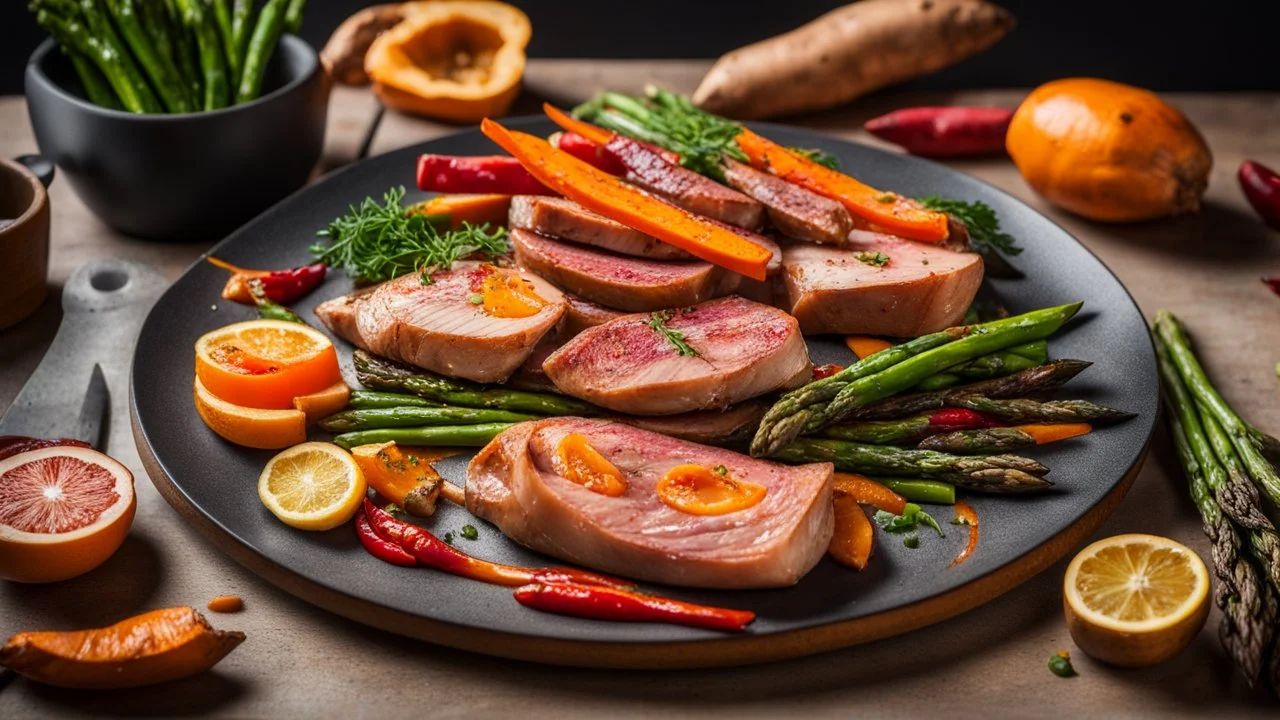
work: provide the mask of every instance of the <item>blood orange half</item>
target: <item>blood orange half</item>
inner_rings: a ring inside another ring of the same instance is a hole
[[[35,583],[59,581],[80,575],[100,565],[119,548],[130,528],[137,507],[130,470],[108,456],[88,448],[65,446],[28,451],[0,460],[0,578]]]

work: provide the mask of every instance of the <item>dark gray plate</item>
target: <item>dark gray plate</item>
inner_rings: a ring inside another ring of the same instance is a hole
[[[897,537],[880,534],[870,570],[855,574],[826,559],[793,589],[744,592],[663,590],[679,598],[753,610],[760,616],[748,635],[777,636],[884,613],[955,591],[1029,556],[1031,551],[1074,525],[1115,488],[1141,458],[1156,418],[1158,391],[1154,357],[1144,319],[1125,289],[1100,261],[1061,228],[1005,193],[940,165],[782,126],[760,125],[764,134],[785,145],[823,148],[840,158],[842,166],[872,185],[916,196],[933,195],[988,202],[1026,251],[1015,259],[1026,279],[989,281],[987,288],[1015,312],[1083,299],[1085,310],[1050,343],[1053,356],[1094,360],[1097,364],[1069,386],[1070,394],[1138,413],[1135,420],[1033,453],[1052,468],[1053,493],[1023,498],[968,496],[982,520],[981,542],[970,560],[952,569],[949,564],[965,544],[966,530],[948,524],[950,508],[932,508],[948,535],[921,534],[919,549],[907,549]],[[539,613],[517,605],[508,590],[425,570],[392,567],[365,554],[348,526],[322,533],[298,532],[278,522],[258,501],[255,479],[272,453],[231,446],[206,429],[192,408],[193,345],[201,333],[254,316],[253,310],[218,299],[226,272],[199,261],[168,290],[146,322],[137,345],[132,382],[135,421],[144,456],[155,455],[151,468],[167,497],[241,561],[304,598],[368,622],[395,629],[393,618],[419,617],[443,623],[460,632],[485,631],[521,636],[527,649],[514,650],[441,636],[443,641],[497,654],[541,658],[528,639],[662,645],[724,637],[713,633],[670,626],[577,620]],[[212,251],[221,259],[249,268],[284,268],[306,263],[314,233],[353,203],[397,185],[414,186],[415,158],[422,152],[475,155],[500,152],[476,129],[363,161],[291,196],[229,237]],[[543,565],[549,560],[514,545],[493,528],[448,505],[426,525],[440,534],[476,522],[478,541],[457,540],[462,549],[483,558],[520,565]],[[306,318],[317,303],[351,290],[350,282],[337,273],[295,308]],[[815,362],[848,363],[852,355],[838,342],[820,339],[810,342]],[[522,118],[508,124],[543,136],[555,129],[546,119]],[[463,482],[466,457],[443,462],[445,476]],[[349,346],[337,343],[350,378]],[[1060,547],[1049,561],[1072,548]],[[779,655],[804,653],[792,647]]]

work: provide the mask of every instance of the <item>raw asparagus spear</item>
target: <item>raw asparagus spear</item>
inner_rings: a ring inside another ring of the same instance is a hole
[[[227,106],[230,95],[226,66],[218,31],[214,23],[207,16],[201,0],[176,0],[184,24],[195,37],[203,80],[202,84],[203,90],[202,106],[204,110],[220,109]]]
[[[1040,477],[1048,472],[1047,468],[1033,459],[1012,455],[996,455],[985,457],[964,457],[924,450],[911,450],[826,439],[800,438],[780,450],[774,457],[789,462],[833,462],[838,470],[869,475],[885,475],[903,477],[919,477],[942,480],[970,490],[992,493],[1025,493],[1047,489],[1052,484]]]
[[[360,409],[347,410],[330,416],[320,421],[320,426],[327,431],[337,433],[384,428],[405,428],[446,425],[467,425],[489,423],[511,423],[537,419],[538,416],[516,413],[501,410],[449,407],[400,407],[398,408]]]
[[[97,65],[115,92],[125,110],[134,113],[156,113],[163,109],[121,46],[117,47],[110,44],[110,36],[99,33],[79,17],[67,17],[42,9],[37,12],[36,20],[59,44],[82,54]],[[100,25],[106,19],[99,17],[94,22]],[[95,6],[91,11],[98,12]]]
[[[307,4],[307,0],[290,0],[285,14],[284,31],[295,34],[299,32],[302,24],[305,8]]]
[[[151,37],[144,28],[134,0],[105,0],[106,7],[132,53],[150,81],[153,88],[167,111],[173,113],[191,113],[195,108],[173,62],[156,51]]]
[[[402,446],[467,447],[482,447],[503,431],[516,423],[484,423],[464,426],[435,426],[411,428],[387,428],[349,432],[335,436],[333,442],[346,449],[361,445],[394,442]]]
[[[268,61],[273,53],[284,28],[286,12],[289,0],[269,0],[260,12],[251,36],[242,67],[240,79],[234,94],[235,104],[245,103],[258,97]]]
[[[442,407],[441,403],[431,401],[412,395],[405,394],[360,390],[352,390],[348,406],[355,409],[375,409],[409,407]]]
[[[598,410],[586,402],[559,395],[483,387],[469,383],[444,377],[389,361],[358,350],[352,355],[359,381],[367,387],[382,391],[409,393],[430,400],[458,406],[507,410],[517,412],[551,416],[596,414]]]
[[[229,87],[237,87],[240,76],[242,57],[237,53],[234,34],[232,26],[232,12],[227,0],[207,0],[207,4],[215,22],[223,50],[228,75]]]
[[[1218,582],[1215,587],[1215,601],[1222,613],[1219,635],[1221,643],[1251,685],[1260,677],[1280,619],[1280,610],[1274,588],[1263,579],[1250,559],[1241,553],[1244,543],[1243,534],[1222,511],[1215,494],[1228,483],[1226,472],[1216,456],[1204,430],[1201,416],[1162,339],[1157,337],[1156,348],[1169,424],[1174,446],[1189,480],[1191,495],[1202,517],[1204,531],[1212,544],[1212,562]]]
[[[90,101],[99,106],[111,109],[123,109],[120,103],[106,78],[95,64],[80,52],[63,48],[75,69],[87,96]]]

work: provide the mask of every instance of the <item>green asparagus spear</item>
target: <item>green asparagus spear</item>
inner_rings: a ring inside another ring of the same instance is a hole
[[[955,486],[949,483],[932,480],[896,478],[895,479],[873,478],[878,482],[884,485],[908,501],[918,503],[926,503],[952,505],[955,503]]]
[[[560,395],[510,390],[502,388],[488,388],[444,377],[389,361],[358,350],[352,355],[359,381],[367,387],[382,391],[409,393],[430,400],[458,406],[497,409],[548,416],[581,415],[598,415],[598,409],[585,402]]]
[[[1155,342],[1168,419],[1176,451],[1190,482],[1190,493],[1202,516],[1204,532],[1212,544],[1212,562],[1218,582],[1215,588],[1215,602],[1222,612],[1219,639],[1249,683],[1253,684],[1262,673],[1280,618],[1275,591],[1259,574],[1253,563],[1241,553],[1243,546],[1242,532],[1222,513],[1215,494],[1227,484],[1227,473],[1219,462],[1205,433],[1201,416],[1172,359],[1166,343],[1158,336]]]
[[[971,384],[949,390],[898,396],[868,406],[852,413],[849,419],[864,420],[892,419],[941,408],[948,406],[948,398],[964,395],[972,395],[996,399],[1021,397],[1045,394],[1060,387],[1090,366],[1090,362],[1075,360],[1058,360],[1009,376]]]
[[[171,113],[191,113],[195,108],[188,95],[175,65],[155,49],[152,38],[144,28],[134,0],[104,0],[105,5],[126,43],[146,75],[166,110]]]
[[[260,12],[250,40],[242,68],[240,80],[235,93],[235,104],[241,104],[257,98],[260,92],[267,64],[283,31],[287,7],[289,0],[269,0]]]
[[[1116,423],[1131,418],[1135,415],[1082,400],[1039,401],[1020,399],[997,399],[964,393],[954,393],[946,399],[946,404],[952,407],[970,409],[990,415],[1010,423],[1075,423],[1084,422],[1098,424]]]
[[[242,58],[237,51],[232,23],[232,12],[226,0],[205,0],[215,23],[226,63],[229,87],[237,87],[240,76]]]
[[[237,72],[233,79],[232,87],[238,88],[243,75],[243,65],[247,54],[247,50],[253,27],[253,0],[233,0],[231,15],[231,28],[234,56],[236,60]]]
[[[204,89],[204,76],[201,66],[197,40],[191,29],[185,22],[184,15],[179,6],[179,0],[163,0],[164,2],[146,3],[158,17],[162,14],[169,29],[176,63],[186,80],[190,96],[197,105],[203,106]]]
[[[949,369],[945,372],[930,376],[912,389],[918,392],[925,392],[943,389],[971,381],[1005,376],[1044,364],[1048,359],[1047,342],[1043,340],[1015,347],[1007,350],[980,357]]]
[[[134,113],[161,112],[161,106],[125,54],[122,47],[116,48],[110,44],[112,34],[101,33],[93,28],[107,22],[105,18],[97,15],[97,8],[90,2],[90,9],[96,16],[91,25],[85,14],[84,5],[79,5],[81,12],[75,18],[41,9],[37,12],[36,20],[60,45],[83,55],[95,63],[114,91],[124,109]]]
[[[986,324],[956,328],[905,343],[875,354],[826,379],[812,383],[783,397],[766,416],[752,444],[751,453],[755,456],[771,455],[803,432],[815,432],[850,415],[853,411],[906,390],[930,376],[977,357],[1048,337],[1055,332],[1080,309],[1082,302],[1039,310]],[[832,381],[841,389],[827,403],[798,402],[797,398],[808,399],[807,388]],[[899,363],[889,360],[895,353],[925,338],[948,334],[953,336],[922,352],[905,354]],[[884,367],[873,374],[861,375],[855,369],[879,359]],[[773,412],[789,400],[802,408],[791,412]]]
[[[128,0],[134,7],[145,34],[149,38],[157,56],[171,71],[180,87],[174,92],[180,92],[192,112],[199,108],[200,95],[196,81],[196,75],[183,56],[184,50],[176,36],[185,34],[180,27],[171,21],[167,3],[162,0]]]
[[[443,407],[441,403],[430,401],[413,395],[394,393],[359,390],[352,390],[348,406],[355,409],[379,409],[409,407]]]
[[[274,302],[267,297],[263,283],[261,279],[255,278],[248,282],[249,292],[254,302],[260,317],[264,319],[286,321],[306,325],[306,321],[288,308]]]
[[[511,423],[537,419],[539,416],[509,412],[501,410],[449,407],[401,407],[395,408],[346,410],[319,421],[320,426],[327,431],[336,433],[385,428],[408,428],[443,425],[466,425],[490,423]]]
[[[854,422],[832,425],[822,430],[821,435],[829,438],[876,445],[890,445],[901,444],[921,439],[929,435],[932,424],[929,414],[921,414],[899,419]]]
[[[122,108],[118,98],[105,77],[97,66],[83,54],[77,51],[64,48],[80,79],[88,99],[95,104],[102,107],[118,110]]]
[[[780,450],[774,457],[787,462],[833,462],[838,470],[869,475],[921,477],[946,481],[970,490],[992,493],[1025,493],[1047,489],[1052,484],[1041,477],[1049,470],[1035,460],[1013,455],[996,455],[985,457],[964,457],[923,450],[912,450],[826,439],[800,438]]]
[[[176,0],[184,25],[194,35],[198,51],[203,82],[202,106],[204,110],[213,110],[227,107],[230,94],[226,66],[217,28],[207,15],[200,0]]]
[[[483,447],[497,435],[516,423],[486,423],[481,424],[460,426],[436,426],[412,428],[388,428],[358,431],[341,434],[334,437],[333,442],[346,449],[361,445],[394,442],[402,446],[465,447]]]
[[[924,450],[931,450],[961,455],[987,455],[1036,446],[1037,442],[1034,436],[1016,427],[1001,427],[958,431],[930,436],[920,441],[915,447]]]
[[[300,31],[307,0],[290,0],[285,15],[284,31],[295,34]]]
[[[1252,478],[1273,503],[1280,504],[1280,475],[1259,449],[1252,427],[1243,421],[1226,402],[1209,380],[1191,348],[1185,333],[1177,319],[1168,312],[1161,311],[1156,314],[1155,328],[1180,376],[1197,403],[1206,414],[1211,414],[1227,434]]]

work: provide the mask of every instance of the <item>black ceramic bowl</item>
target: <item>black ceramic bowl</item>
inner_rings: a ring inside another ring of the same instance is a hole
[[[86,100],[72,66],[51,40],[40,45],[26,68],[25,86],[30,118],[41,153],[53,160],[84,203],[109,226],[128,235],[157,240],[199,240],[221,237],[306,183],[321,153],[326,125],[328,83],[315,52],[304,40],[290,34],[282,38],[266,70],[263,95],[252,102],[217,111],[170,115],[140,115],[101,108]]]

